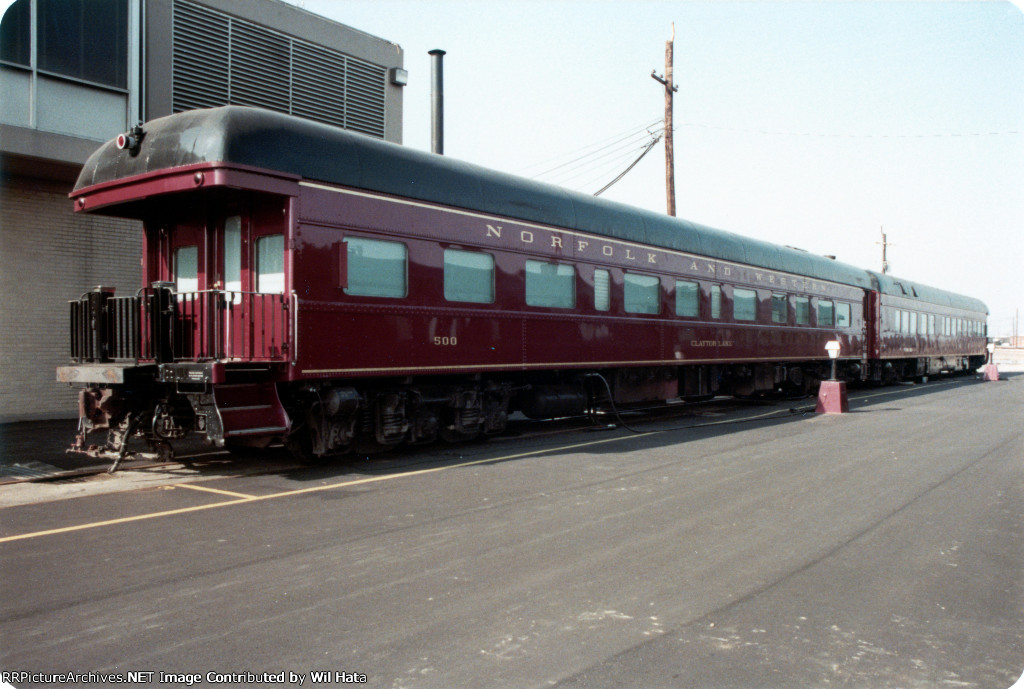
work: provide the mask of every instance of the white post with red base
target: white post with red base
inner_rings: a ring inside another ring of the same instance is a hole
[[[994,357],[995,343],[988,343],[987,348],[989,354],[988,361],[984,367],[983,372],[983,380],[987,382],[990,381],[1000,381],[997,365],[994,362]]]
[[[831,360],[831,379],[820,383],[816,408],[816,413],[824,413],[828,414],[845,413],[849,411],[846,382],[838,380],[836,371],[837,361],[840,351],[840,343],[836,341],[829,341],[825,347]]]

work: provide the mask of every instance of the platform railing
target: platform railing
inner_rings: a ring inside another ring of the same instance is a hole
[[[115,297],[112,290],[97,289],[70,303],[70,337],[71,359],[77,362],[149,362],[231,360],[252,361],[286,361],[290,358],[288,340],[290,331],[289,300],[284,294],[215,290],[176,293],[165,283],[158,283],[130,297]]]

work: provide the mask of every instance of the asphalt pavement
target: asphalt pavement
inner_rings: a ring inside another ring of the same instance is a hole
[[[0,636],[0,669],[37,674],[12,686],[69,686],[60,673],[93,673],[75,678],[102,687],[130,679],[168,686],[310,686],[316,682],[402,689],[454,687],[863,687],[868,688],[1009,687],[1024,668],[1024,378],[1012,375],[995,384],[968,378],[853,392],[850,415],[801,414],[802,405],[740,405],[634,424],[639,432],[560,429],[484,443],[442,446],[313,468],[282,464],[251,472],[258,460],[220,460],[98,479],[103,489],[69,493],[53,485],[27,499],[6,500],[25,486],[0,486]]]

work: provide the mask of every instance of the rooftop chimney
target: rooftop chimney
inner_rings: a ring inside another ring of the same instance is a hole
[[[432,57],[431,106],[431,149],[433,153],[443,155],[444,138],[443,113],[444,109],[443,74],[443,56],[447,53],[440,49],[435,49],[428,52]]]

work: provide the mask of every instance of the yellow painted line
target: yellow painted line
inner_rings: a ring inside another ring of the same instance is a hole
[[[210,504],[176,509],[138,515],[10,536],[0,538],[0,543],[4,543],[140,521],[268,500],[326,491],[399,479],[486,464],[506,461],[544,454],[576,449],[656,434],[659,430],[646,433],[628,435],[554,448],[550,448],[444,466],[353,480],[349,481],[282,492],[261,496],[252,496]]]
[[[190,483],[178,483],[169,487],[178,488],[185,488],[198,491],[206,492],[238,498],[249,499],[256,497],[252,495],[232,491],[228,491]]]

